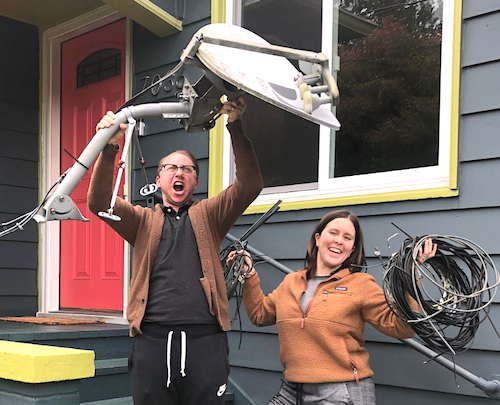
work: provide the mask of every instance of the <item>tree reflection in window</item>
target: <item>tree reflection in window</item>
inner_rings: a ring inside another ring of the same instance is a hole
[[[340,103],[335,112],[341,124],[341,129],[332,136],[329,171],[329,178],[335,178],[438,165],[442,20],[443,0],[330,0],[339,5],[338,21],[333,24],[338,29],[338,50],[335,43],[333,53],[339,52],[340,70],[337,75],[340,94]],[[245,132],[254,142],[266,188],[289,186],[278,190],[283,192],[318,188],[318,159],[327,151],[319,151],[319,127],[247,95],[249,105],[245,123]],[[242,25],[274,44],[316,51],[322,50],[322,26],[333,16],[323,15],[322,0],[243,0]]]
[[[338,75],[338,82],[341,93],[341,103],[336,114],[343,127],[336,137],[334,177],[338,177],[438,165],[438,150],[440,90],[441,19],[439,15],[442,8],[442,1],[360,0],[345,0],[341,2],[341,9],[378,25],[367,37],[345,41],[339,45],[341,69]]]
[[[100,50],[90,55],[81,62],[77,67],[77,88],[79,88],[111,78],[121,75],[121,50],[109,48]]]

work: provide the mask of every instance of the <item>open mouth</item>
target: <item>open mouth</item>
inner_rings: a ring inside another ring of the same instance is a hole
[[[174,183],[173,187],[175,191],[179,192],[183,191],[184,187],[184,184],[180,183],[181,182],[178,182]]]
[[[329,248],[329,252],[330,251],[334,253],[339,254],[343,253],[338,249],[334,248]]]

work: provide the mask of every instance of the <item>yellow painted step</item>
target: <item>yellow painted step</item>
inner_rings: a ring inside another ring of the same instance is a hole
[[[58,381],[79,379],[93,377],[95,373],[94,359],[95,355],[93,351],[40,345],[25,343],[6,341],[0,341],[0,378],[30,383],[40,383]]]

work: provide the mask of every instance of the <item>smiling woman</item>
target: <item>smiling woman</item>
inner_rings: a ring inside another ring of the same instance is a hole
[[[345,267],[350,268],[353,264],[357,266],[350,270],[353,272],[360,271],[362,267],[366,265],[364,249],[363,235],[357,217],[348,211],[343,210],[339,211],[333,211],[323,217],[314,230],[309,243],[306,258],[306,264],[311,275],[317,276],[332,275],[333,272]]]
[[[331,211],[319,221],[311,235],[305,261],[307,268],[287,275],[281,284],[268,296],[264,296],[257,273],[252,267],[251,258],[245,258],[250,272],[243,287],[245,307],[250,320],[257,326],[277,325],[280,345],[280,355],[284,370],[284,379],[280,390],[267,405],[286,405],[322,403],[350,403],[356,405],[372,405],[376,404],[374,383],[371,378],[373,372],[368,362],[369,355],[364,346],[363,332],[365,321],[382,333],[395,338],[409,338],[415,334],[409,325],[398,318],[386,302],[383,291],[372,276],[360,271],[366,266],[362,232],[357,216],[347,210]],[[419,253],[419,260],[432,258],[436,252],[430,239]],[[416,302],[408,297],[408,302],[413,309],[418,309]]]
[[[354,238],[355,232],[353,224],[349,219],[343,218],[338,218],[328,223],[325,229],[320,233],[315,234],[316,245],[318,248],[318,255],[316,272],[316,276],[328,276],[334,271],[338,269],[351,254],[354,248]]]

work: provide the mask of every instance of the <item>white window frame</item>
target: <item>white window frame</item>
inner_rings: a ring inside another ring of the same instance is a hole
[[[330,152],[332,132],[328,127],[320,126],[318,181],[316,188],[305,190],[301,187],[272,188],[265,189],[247,212],[262,212],[279,199],[283,201],[281,209],[295,209],[374,202],[421,198],[454,196],[458,194],[456,187],[456,153],[458,138],[458,102],[459,47],[455,46],[459,42],[461,18],[461,0],[451,1],[443,0],[443,16],[441,58],[440,109],[438,165],[426,167],[335,178],[329,178],[330,168]],[[334,9],[332,0],[323,0],[322,51],[329,57],[330,65],[335,56],[333,46],[333,17]],[[232,158],[229,135],[226,129],[224,135],[223,158],[223,187],[227,187],[231,182]],[[241,8],[241,0],[228,0],[226,4],[226,22],[237,25],[239,24],[238,12]],[[332,18],[324,19],[329,14]]]

